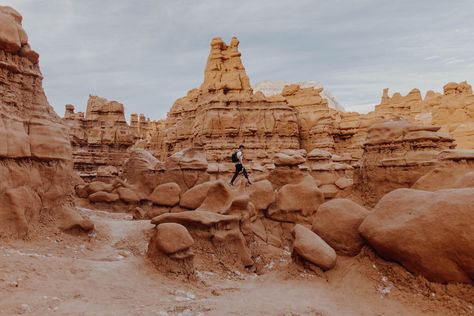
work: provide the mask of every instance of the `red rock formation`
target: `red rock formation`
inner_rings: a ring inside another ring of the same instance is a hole
[[[42,76],[38,63],[38,54],[29,48],[27,36],[21,25],[22,17],[18,12],[9,7],[0,6],[0,179],[0,235],[19,235],[24,237],[29,233],[33,233],[40,222],[45,223],[52,222],[65,230],[76,226],[92,230],[93,224],[74,213],[71,207],[73,180],[71,149],[66,128],[48,103],[42,87]]]
[[[367,139],[364,145],[364,153],[357,169],[355,177],[355,187],[366,204],[373,205],[385,194],[397,188],[410,187],[423,175],[435,168],[438,161],[438,155],[442,150],[454,147],[453,140],[450,136],[444,133],[438,132],[440,128],[435,126],[423,126],[412,124],[404,120],[396,120],[372,125],[368,131]]]
[[[452,282],[474,283],[474,214],[472,210],[474,203],[474,188],[469,188],[443,190],[431,192],[409,189],[398,189],[384,196],[362,223],[359,228],[360,233],[368,242],[382,257],[399,262],[411,272],[422,275],[431,281],[447,283]]]
[[[271,158],[272,154],[283,149],[296,149],[300,148],[296,113],[285,101],[282,97],[271,97],[267,98],[261,93],[253,94],[238,51],[238,41],[235,37],[227,46],[220,38],[214,38],[211,43],[211,50],[204,74],[204,81],[200,88],[189,91],[186,96],[176,101],[169,112],[164,130],[154,136],[152,143],[152,149],[159,153],[162,160],[176,152],[189,147],[200,147],[204,149],[208,161],[228,161],[231,151],[241,143],[245,143],[247,150],[247,158],[251,160],[258,159],[262,160]]]
[[[133,145],[136,139],[134,133],[125,120],[123,105],[116,101],[109,101],[104,98],[93,96],[89,96],[86,113],[74,113],[74,107],[71,105],[66,105],[66,112],[64,117],[64,121],[69,127],[69,132],[73,149],[74,167],[83,176],[91,175],[95,176],[98,168],[101,166],[112,166],[121,169],[123,163],[128,157],[127,149]]]

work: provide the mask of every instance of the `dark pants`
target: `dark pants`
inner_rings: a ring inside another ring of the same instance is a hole
[[[235,180],[240,173],[241,172],[243,172],[244,177],[249,181],[248,175],[246,169],[244,168],[242,164],[238,163],[239,164],[235,164],[235,172],[230,183],[233,184]]]

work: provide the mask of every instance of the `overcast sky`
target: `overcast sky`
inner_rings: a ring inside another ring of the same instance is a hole
[[[98,95],[124,103],[128,117],[131,112],[143,113],[152,118],[164,117],[176,98],[186,95],[187,91],[200,85],[209,49],[209,41],[218,35],[228,42],[234,35],[239,38],[243,61],[252,84],[265,80],[303,81],[314,80],[323,84],[347,110],[366,112],[379,102],[383,87],[389,87],[391,93],[398,91],[405,94],[414,87],[420,88],[423,94],[429,89],[441,91],[444,84],[450,81],[474,81],[474,0],[445,1],[425,0],[335,0],[327,1],[233,0],[178,0],[164,1],[154,0],[3,0],[2,4],[16,8],[24,17],[23,24],[28,34],[31,47],[40,53],[40,65],[45,78],[43,84],[50,103],[62,117],[65,103],[73,103],[78,111],[83,111],[89,94]]]

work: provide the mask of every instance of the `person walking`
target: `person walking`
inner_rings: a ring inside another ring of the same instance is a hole
[[[232,161],[235,165],[235,172],[230,182],[230,185],[233,186],[235,180],[241,172],[242,172],[245,178],[246,178],[249,185],[251,184],[251,182],[249,178],[246,170],[244,166],[243,165],[243,159],[244,145],[240,145],[238,149],[232,154]]]

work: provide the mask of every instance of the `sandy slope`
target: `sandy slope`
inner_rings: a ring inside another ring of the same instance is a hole
[[[262,275],[232,271],[209,269],[203,264],[198,265],[198,281],[193,282],[159,275],[144,255],[151,226],[147,221],[132,221],[130,215],[87,210],[81,210],[97,223],[97,233],[77,236],[61,233],[51,234],[29,241],[2,241],[0,248],[0,316],[21,313],[34,315],[287,315],[474,315],[474,289],[468,286],[447,286],[432,284],[420,278],[415,278],[396,265],[383,262],[368,251],[355,258],[339,258],[335,269],[324,274],[307,271],[293,264],[287,251],[266,265]]]

